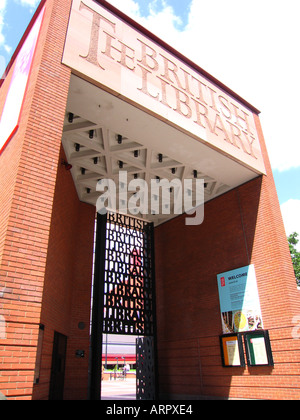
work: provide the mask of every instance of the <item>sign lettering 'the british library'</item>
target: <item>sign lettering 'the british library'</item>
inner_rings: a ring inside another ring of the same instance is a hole
[[[73,0],[63,59],[63,63],[85,78],[95,81],[98,86],[187,133],[198,140],[237,161],[258,173],[265,173],[265,170],[252,111],[184,62],[103,7],[90,0]]]

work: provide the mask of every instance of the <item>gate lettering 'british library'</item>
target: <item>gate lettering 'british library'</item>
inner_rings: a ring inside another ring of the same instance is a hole
[[[1,81],[0,98],[0,214],[0,362],[0,391],[9,399],[101,399],[102,334],[136,336],[137,399],[203,399],[208,398],[241,399],[300,399],[300,344],[294,321],[299,314],[300,302],[273,177],[259,120],[259,111],[195,64],[103,0],[42,0]]]

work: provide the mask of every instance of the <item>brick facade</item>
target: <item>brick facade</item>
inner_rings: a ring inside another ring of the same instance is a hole
[[[222,196],[206,203],[204,222],[201,226],[186,228],[183,216],[156,228],[157,307],[160,315],[158,326],[160,390],[164,396],[178,396],[238,398],[287,399],[300,399],[299,361],[300,357],[300,341],[293,338],[292,332],[294,327],[293,318],[299,314],[300,295],[297,289],[274,182],[258,119],[257,122],[267,170],[267,174],[243,185]],[[217,281],[217,274],[251,264],[255,266],[264,327],[269,330],[275,367],[229,368],[222,367],[219,339],[222,331]]]
[[[0,309],[6,321],[6,339],[0,341],[1,361],[1,390],[8,398],[31,398],[33,393],[33,376],[36,359],[36,349],[41,313],[45,275],[47,266],[47,258],[57,171],[60,167],[59,163],[62,127],[69,83],[70,71],[60,64],[69,11],[70,2],[49,1],[46,4],[45,15],[32,67],[28,88],[25,96],[19,130],[7,147],[1,157],[1,212],[4,216],[1,225],[1,287],[5,287]],[[6,94],[13,67],[0,89]],[[5,98],[1,94],[1,109]]]
[[[251,398],[300,399],[300,341],[292,338],[293,316],[298,315],[300,299],[295,282],[275,187],[258,119],[256,116],[267,174],[239,187],[205,205],[205,220],[201,226],[186,227],[182,216],[156,228],[156,257],[160,391],[162,395],[210,396]],[[47,399],[49,395],[53,341],[55,331],[68,337],[64,399],[86,399],[88,390],[89,329],[95,208],[79,201],[70,173],[60,164],[64,154],[61,144],[61,139],[71,71],[61,61],[71,1],[47,0],[45,15],[24,102],[19,130],[1,156],[0,175],[0,293],[0,314],[5,320],[5,337],[0,337],[0,390],[10,399]],[[222,369],[218,337],[221,332],[220,313],[216,278],[217,273],[251,264],[255,265],[265,329],[269,329],[275,364],[274,368]],[[37,344],[40,323],[44,325],[44,332],[39,383],[33,384],[37,357]],[[0,90],[0,114],[3,108],[13,69],[13,65]],[[85,358],[79,360],[74,356],[77,349],[85,350]],[[78,323],[84,323],[84,329],[78,328]]]

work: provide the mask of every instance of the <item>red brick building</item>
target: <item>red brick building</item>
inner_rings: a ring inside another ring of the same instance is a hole
[[[229,398],[300,399],[300,345],[295,329],[300,302],[274,182],[257,110],[221,83],[103,0],[46,0],[42,1],[14,56],[1,83],[0,100],[1,129],[6,128],[9,134],[2,142],[0,160],[0,305],[1,325],[0,348],[0,391],[9,399],[87,399],[89,394],[89,362],[91,295],[93,273],[94,229],[97,197],[96,184],[100,178],[114,176],[124,167],[131,179],[149,179],[175,174],[181,181],[196,176],[204,178],[204,223],[186,226],[186,215],[149,214],[150,221],[154,223],[157,331],[157,363],[159,396],[166,398]],[[274,366],[223,367],[219,339],[222,329],[217,278],[219,274],[254,264],[264,330],[269,332]],[[20,73],[18,59],[28,38],[32,60],[20,111],[8,109],[9,97],[15,86],[14,77]],[[11,128],[3,116],[12,111],[16,122]],[[52,389],[61,386],[61,395],[55,395]],[[54,353],[61,368],[55,370]]]

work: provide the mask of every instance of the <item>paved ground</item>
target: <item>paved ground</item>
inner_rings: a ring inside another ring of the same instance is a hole
[[[129,379],[123,380],[118,379],[110,381],[110,380],[106,381],[102,381],[101,385],[102,389],[102,395],[101,400],[136,400],[136,379],[132,379],[128,378]]]

